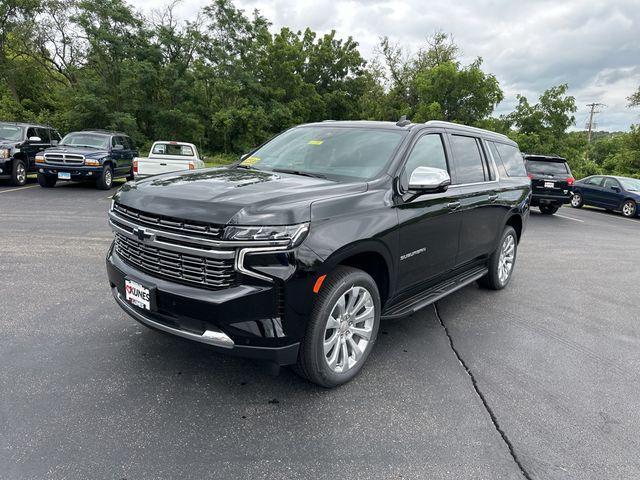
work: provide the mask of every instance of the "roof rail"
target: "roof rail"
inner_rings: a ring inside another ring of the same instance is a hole
[[[509,137],[503,134],[496,132],[480,128],[457,123],[437,120],[431,120],[424,123],[427,125],[434,126],[444,128],[458,128],[476,132],[481,133],[494,135],[512,141]]]

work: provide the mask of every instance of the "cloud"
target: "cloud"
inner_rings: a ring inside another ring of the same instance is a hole
[[[273,23],[274,30],[286,25],[295,30],[309,27],[321,34],[335,29],[340,37],[352,36],[359,43],[361,51],[366,58],[372,57],[381,36],[385,36],[415,52],[423,45],[426,37],[438,29],[451,33],[462,51],[463,61],[468,62],[479,56],[483,58],[485,70],[496,75],[505,93],[505,99],[498,109],[498,114],[510,111],[516,103],[515,95],[521,93],[533,101],[547,88],[567,82],[580,107],[576,117],[579,123],[587,111],[586,104],[594,101],[608,104],[598,116],[599,128],[613,130],[627,130],[630,124],[640,122],[640,111],[627,109],[626,100],[640,85],[640,11],[637,0],[589,1],[587,5],[583,0],[530,0],[526,2],[507,0],[431,0],[237,0],[235,4],[249,12],[257,8]],[[206,2],[202,0],[184,2],[178,12],[186,18],[191,18]],[[145,10],[161,7],[165,0],[132,0],[136,7]]]

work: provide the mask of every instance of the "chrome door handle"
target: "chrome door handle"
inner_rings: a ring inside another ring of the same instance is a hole
[[[456,202],[451,202],[447,204],[447,208],[454,210],[458,209],[461,205],[462,204],[458,201],[454,201]]]

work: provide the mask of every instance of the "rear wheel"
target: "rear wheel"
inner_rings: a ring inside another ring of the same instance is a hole
[[[571,202],[571,206],[575,208],[581,208],[584,204],[583,198],[581,194],[576,192],[572,194]]]
[[[26,184],[27,176],[27,170],[24,161],[19,159],[14,159],[11,180],[12,184],[16,186],[22,186]]]
[[[38,172],[37,177],[38,183],[41,187],[46,188],[52,188],[56,185],[57,181],[57,176],[50,175],[46,175]]]
[[[627,200],[623,203],[622,210],[622,214],[626,217],[633,217],[636,215],[637,209],[637,203],[632,200]]]
[[[510,226],[506,226],[501,237],[498,247],[492,254],[488,262],[489,272],[477,282],[482,286],[494,290],[499,290],[505,287],[509,283],[515,264],[517,253],[517,235],[514,229]]]
[[[556,205],[541,205],[539,208],[541,213],[547,215],[552,215],[556,213],[558,211],[559,207]]]
[[[108,190],[112,188],[113,182],[113,171],[110,165],[105,165],[100,175],[96,181],[96,188],[103,190]]]
[[[361,270],[349,267],[340,266],[328,275],[316,300],[307,328],[305,337],[301,344],[296,371],[310,381],[324,387],[333,387],[346,383],[356,376],[362,368],[375,343],[380,322],[381,304],[380,297],[376,283],[368,274]]]

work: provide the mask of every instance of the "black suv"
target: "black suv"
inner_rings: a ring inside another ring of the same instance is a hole
[[[126,184],[115,194],[108,218],[116,237],[107,255],[108,278],[117,303],[138,322],[155,329],[214,346],[222,352],[283,364],[296,364],[298,373],[326,388],[344,383],[357,374],[373,347],[381,319],[405,317],[475,280],[492,289],[502,289],[509,282],[515,265],[517,246],[529,216],[530,186],[517,145],[501,134],[444,122],[413,124],[405,122],[324,122],[294,127],[269,141],[233,166],[167,174]]]
[[[58,180],[83,181],[91,180],[95,181],[97,188],[106,190],[112,187],[114,179],[123,177],[130,181],[134,179],[133,160],[138,154],[133,142],[127,135],[119,132],[100,130],[85,130],[77,132],[70,133],[64,137],[57,147],[48,149],[36,155],[36,162],[38,166],[38,181],[41,186],[47,188],[54,187]]]
[[[571,202],[572,187],[575,182],[566,159],[561,157],[550,155],[532,155],[528,154],[524,156],[526,169],[532,184],[532,206],[538,206],[542,214],[551,215],[555,214],[560,207]]]
[[[47,126],[24,123],[0,122],[0,179],[7,179],[17,186],[23,186],[26,182],[28,173],[36,171],[35,157],[38,152],[45,148],[57,145],[60,140],[60,134],[54,129]]]

